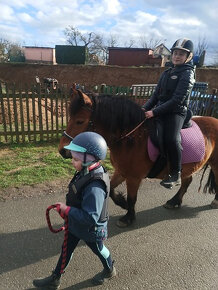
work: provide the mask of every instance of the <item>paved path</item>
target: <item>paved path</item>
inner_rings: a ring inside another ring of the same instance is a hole
[[[160,289],[173,290],[218,290],[218,210],[210,209],[209,205],[214,196],[197,192],[200,178],[196,176],[186,195],[181,209],[173,210],[168,210],[162,207],[163,203],[174,195],[175,190],[169,191],[162,189],[157,181],[144,181],[140,189],[136,208],[137,212],[137,220],[134,225],[126,229],[116,228],[116,222],[125,212],[110,201],[110,211],[111,217],[109,223],[110,236],[106,243],[116,261],[116,266],[118,273],[118,277],[106,286],[93,287],[90,282],[91,277],[101,270],[100,263],[83,243],[79,245],[69,266],[62,280],[61,289],[138,289],[156,290]],[[0,239],[0,290],[33,289],[32,280],[38,277],[48,275],[55,265],[59,255],[63,234],[52,234],[48,229],[45,218],[45,210],[49,205],[58,201],[64,201],[63,193],[44,196],[8,201],[0,203],[1,210]],[[62,224],[59,216],[54,212],[51,217],[53,223]]]

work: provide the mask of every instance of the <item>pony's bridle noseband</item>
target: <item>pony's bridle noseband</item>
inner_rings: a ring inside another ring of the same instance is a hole
[[[62,136],[64,136],[71,140],[72,142],[73,138],[74,137],[71,137],[66,131],[63,131]]]

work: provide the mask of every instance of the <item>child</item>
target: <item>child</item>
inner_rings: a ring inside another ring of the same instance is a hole
[[[145,111],[146,118],[158,117],[163,126],[164,146],[166,151],[170,166],[169,174],[167,178],[161,181],[161,185],[167,188],[171,188],[178,185],[181,185],[181,139],[180,132],[183,126],[186,117],[191,91],[195,81],[195,71],[191,62],[193,55],[193,44],[191,40],[187,39],[178,39],[173,45],[171,49],[172,55],[172,62],[173,66],[162,73],[154,93],[150,99],[142,107]]]
[[[67,243],[66,259],[64,269],[67,266],[76,247],[80,240],[84,240],[87,245],[99,258],[104,267],[103,271],[94,276],[92,282],[95,284],[101,284],[116,276],[116,271],[109,251],[102,242],[107,238],[108,208],[108,202],[110,187],[109,178],[99,161],[105,159],[107,151],[107,145],[103,137],[96,133],[92,132],[84,132],[76,136],[65,149],[70,150],[72,155],[72,163],[77,171],[74,176],[69,185],[69,190],[66,196],[66,204],[59,202],[61,214],[68,216],[69,228]],[[62,266],[63,248],[58,262],[51,276],[41,279],[34,280],[32,284],[36,287],[46,287],[56,289],[60,287],[60,279],[62,275]]]

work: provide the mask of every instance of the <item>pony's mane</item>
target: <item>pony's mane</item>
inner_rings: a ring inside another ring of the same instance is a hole
[[[140,106],[133,101],[124,96],[115,96],[101,95],[97,97],[94,97],[95,105],[93,116],[93,121],[100,123],[102,127],[106,128],[108,132],[114,133],[118,132],[122,133],[133,129],[145,118],[145,116]]]
[[[111,133],[115,133],[119,132],[121,133],[126,132],[135,128],[145,117],[143,112],[140,106],[133,101],[124,96],[96,95],[89,95],[93,103],[92,110],[93,110],[92,119],[93,123],[101,124],[102,127],[107,129],[107,131]],[[78,89],[78,94],[76,94],[71,102],[70,107],[70,114],[74,115],[78,112],[84,107],[91,108],[86,105],[82,96],[82,94]]]

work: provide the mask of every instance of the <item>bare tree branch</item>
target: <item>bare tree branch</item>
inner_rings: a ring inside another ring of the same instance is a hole
[[[199,37],[198,42],[194,51],[194,54],[200,56],[202,56],[200,55],[204,52],[202,51],[206,51],[208,47],[208,43],[207,42],[206,37]]]
[[[147,37],[142,35],[142,36],[139,37],[139,42],[142,48],[154,49],[157,46],[163,42],[163,40],[162,39],[158,39],[150,38],[152,39],[147,39]]]

